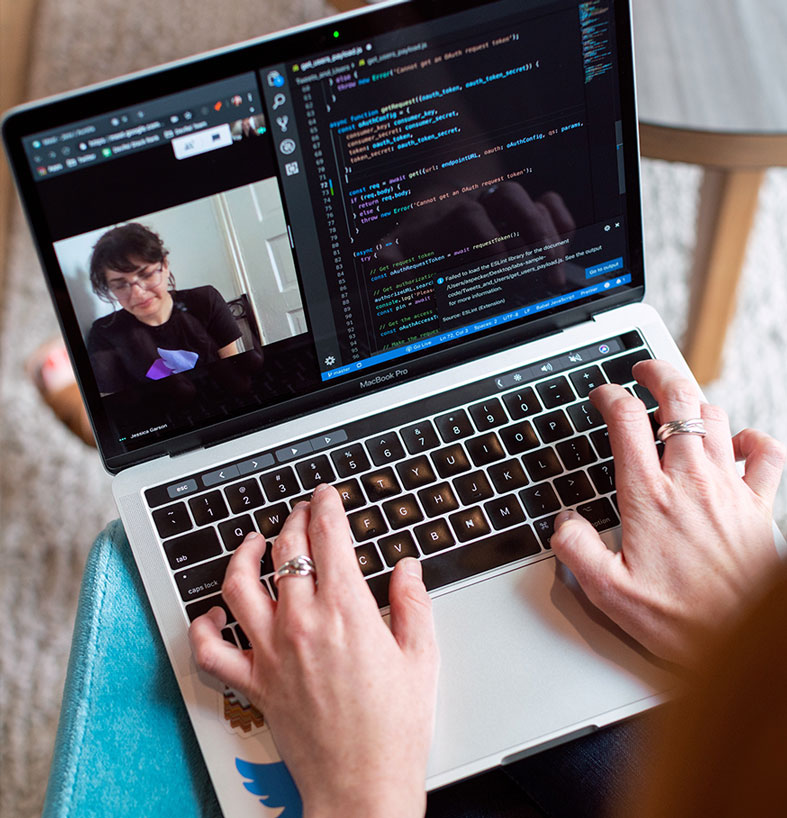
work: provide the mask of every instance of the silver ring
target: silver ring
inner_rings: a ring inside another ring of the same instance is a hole
[[[663,442],[672,435],[679,434],[695,434],[705,438],[707,432],[702,418],[693,418],[691,419],[670,421],[661,425],[658,429],[656,435],[659,440]]]
[[[300,577],[314,576],[316,584],[316,568],[314,562],[309,556],[304,555],[300,555],[285,562],[274,572],[273,577],[274,584],[278,585],[279,580],[283,577],[291,576]]]

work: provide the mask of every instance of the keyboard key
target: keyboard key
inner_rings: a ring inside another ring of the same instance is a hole
[[[410,533],[406,531],[383,538],[378,541],[378,545],[387,565],[392,568],[400,559],[408,556],[416,558],[420,556]]]
[[[313,490],[320,483],[332,483],[336,478],[333,470],[326,455],[320,455],[301,462],[296,465],[296,470],[303,486],[307,490]]]
[[[396,468],[403,486],[407,490],[416,490],[435,481],[437,478],[427,457],[422,455],[422,456],[397,464]]]
[[[483,536],[491,532],[480,507],[476,506],[471,508],[462,510],[450,515],[449,521],[459,541],[464,542]]]
[[[465,411],[461,409],[435,418],[435,424],[444,442],[450,443],[473,434],[474,430],[470,421]]]
[[[345,511],[350,511],[365,505],[366,500],[356,479],[351,479],[335,484],[336,491],[338,491],[343,503]]]
[[[530,477],[535,483],[562,473],[563,469],[553,449],[549,448],[544,448],[537,451],[523,455],[522,459],[525,467]]]
[[[454,487],[462,503],[467,505],[485,500],[494,496],[494,492],[484,472],[482,471],[476,471],[471,473],[457,478],[453,481]]]
[[[237,514],[263,505],[265,501],[262,492],[258,483],[255,479],[250,479],[225,488],[224,490],[231,509],[233,513]]]
[[[514,494],[509,495],[495,499],[485,504],[484,508],[494,529],[500,530],[525,521],[525,517],[522,508]]]
[[[558,443],[555,447],[566,469],[573,469],[588,465],[596,460],[596,456],[590,444],[590,441],[585,437],[576,437],[572,439]]]
[[[344,478],[359,474],[369,469],[371,465],[361,444],[354,444],[350,446],[333,452],[331,456],[339,476]]]
[[[370,502],[376,502],[397,495],[402,491],[393,470],[389,467],[385,468],[376,470],[362,476],[361,480]]]
[[[355,548],[355,552],[362,572],[365,577],[383,570],[383,563],[373,543],[366,543]]]
[[[231,624],[235,622],[235,618],[222,596],[220,594],[196,601],[186,606],[186,612],[189,619],[191,621],[204,614],[212,608],[217,606],[223,608],[227,616],[227,624]]]
[[[401,429],[400,433],[410,454],[417,454],[427,451],[440,445],[439,439],[431,422],[427,420]]]
[[[469,412],[478,430],[482,432],[489,430],[505,423],[509,420],[500,402],[497,398],[490,398],[489,400],[469,407]]]
[[[373,506],[363,510],[351,513],[348,517],[352,533],[355,541],[359,543],[371,539],[378,537],[387,532],[388,528],[382,515],[379,508]]]
[[[611,447],[610,446],[608,429],[606,427],[593,432],[590,435],[591,440],[600,458],[604,459],[612,457]]]
[[[554,531],[554,523],[557,515],[555,514],[543,519],[537,520],[533,525],[537,535],[545,549],[551,549],[550,541]]]
[[[278,500],[300,493],[300,489],[294,473],[291,467],[286,466],[278,470],[264,474],[260,479],[266,495],[270,501],[275,502]]]
[[[240,646],[234,634],[233,628],[228,627],[224,627],[221,632],[222,638],[227,642],[235,647]]]
[[[152,516],[158,532],[161,538],[165,538],[184,533],[193,527],[184,502],[181,502],[153,511]]]
[[[489,476],[494,486],[498,492],[503,493],[520,488],[528,484],[528,479],[519,461],[513,459],[491,466],[488,471]]]
[[[603,531],[615,527],[621,523],[611,504],[607,498],[600,498],[587,503],[581,504],[576,508],[577,512],[590,521],[593,526],[599,531]]]
[[[210,527],[196,530],[182,536],[164,542],[163,546],[171,567],[175,569],[208,559],[221,554],[222,549],[214,528]]]
[[[583,432],[604,425],[604,421],[602,415],[589,401],[569,407],[568,412],[574,425],[578,431]]]
[[[510,415],[513,420],[520,420],[541,410],[541,405],[534,391],[531,387],[527,387],[519,391],[510,393],[502,397]]]
[[[561,409],[536,418],[534,422],[544,443],[550,443],[575,434],[574,430],[571,426],[565,414]]]
[[[595,496],[596,493],[584,472],[579,471],[556,478],[554,482],[554,485],[564,505],[569,506],[586,501]]]
[[[530,517],[536,517],[558,511],[561,507],[561,503],[552,487],[549,483],[543,483],[536,486],[531,487],[520,492],[520,496]]]
[[[447,482],[419,491],[418,496],[427,515],[432,517],[448,513],[457,509],[459,506],[458,502],[450,486]]]
[[[243,541],[248,534],[255,531],[252,521],[251,516],[246,514],[218,524],[219,532],[227,550],[235,550]]]
[[[455,445],[446,447],[433,452],[431,456],[438,473],[441,477],[446,478],[454,476],[470,469],[471,465],[461,445]]]
[[[417,540],[424,554],[431,554],[450,547],[454,545],[456,541],[446,521],[442,519],[437,519],[416,527],[414,531]]]
[[[394,530],[420,522],[423,518],[423,514],[414,496],[406,494],[399,498],[385,502],[382,507],[390,525]]]
[[[606,494],[615,490],[615,475],[614,462],[610,459],[609,461],[591,466],[588,470],[588,472],[599,494]]]
[[[240,625],[236,625],[236,635],[238,643],[242,650],[250,650],[252,646],[248,638],[243,630]]]
[[[540,549],[529,525],[524,525],[503,531],[486,538],[475,541],[453,551],[422,560],[424,581],[429,591],[538,553]]]
[[[275,537],[279,534],[284,523],[289,514],[289,509],[286,503],[282,502],[254,512],[254,517],[260,532],[267,539],[271,539]]]
[[[573,401],[575,397],[567,379],[562,375],[549,381],[539,384],[536,388],[543,404],[545,408],[550,409]]]
[[[530,421],[523,421],[506,427],[500,430],[500,436],[506,448],[510,454],[517,454],[535,448],[540,444]]]
[[[180,571],[175,574],[175,580],[182,599],[188,601],[219,591],[221,587],[230,557],[224,556],[185,571]]]
[[[220,491],[215,490],[206,494],[188,501],[194,518],[197,525],[205,525],[227,517],[229,512]]]
[[[378,466],[393,462],[406,456],[400,440],[394,431],[387,434],[367,440],[365,443],[374,464]]]
[[[569,376],[577,393],[580,398],[587,398],[590,391],[607,382],[598,366],[589,366],[575,372],[572,372]]]
[[[496,461],[502,459],[506,456],[498,438],[492,431],[490,433],[477,437],[469,439],[465,444],[468,452],[473,462],[477,466],[483,466]]]
[[[622,356],[618,358],[605,361],[602,365],[604,372],[611,383],[626,384],[634,380],[632,373],[632,368],[634,364],[640,361],[649,359],[652,357],[645,349],[640,349],[635,352]]]
[[[632,388],[635,395],[644,403],[647,410],[650,410],[658,408],[658,404],[654,396],[643,386],[635,382]]]

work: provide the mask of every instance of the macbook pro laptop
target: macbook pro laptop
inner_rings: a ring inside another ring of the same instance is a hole
[[[631,380],[633,363],[653,356],[687,368],[657,313],[643,305],[644,273],[630,8],[627,0],[437,0],[387,4],[26,106],[10,114],[2,125],[5,144],[97,439],[136,561],[223,811],[228,817],[276,814],[296,797],[262,714],[236,692],[197,672],[186,636],[190,620],[222,601],[221,582],[232,552],[251,530],[273,541],[292,506],[321,482],[335,483],[345,503],[361,569],[385,616],[389,571],[402,555],[419,557],[433,601],[442,661],[436,731],[427,774],[432,789],[643,711],[661,701],[673,683],[669,673],[593,608],[550,553],[550,536],[560,508],[578,508],[613,548],[620,528],[610,447],[603,421],[587,397],[593,386],[621,382],[655,411],[654,399]],[[155,326],[143,319],[167,293],[172,313]],[[249,650],[248,640],[228,609],[227,641]],[[104,275],[133,258],[135,278]],[[275,596],[268,556],[261,565],[261,583]]]

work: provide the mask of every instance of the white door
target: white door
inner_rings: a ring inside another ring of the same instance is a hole
[[[239,265],[248,287],[248,295],[260,326],[263,343],[268,344],[305,332],[307,328],[284,216],[276,179],[266,179],[252,185],[227,192],[220,196],[237,254]]]

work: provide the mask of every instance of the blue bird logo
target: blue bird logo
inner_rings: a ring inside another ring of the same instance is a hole
[[[279,814],[279,818],[302,818],[303,813],[302,802],[296,786],[284,762],[261,764],[251,763],[236,757],[236,767],[243,778],[247,779],[244,783],[245,788],[251,793],[258,796],[260,801],[264,806],[272,808],[283,807],[283,811]]]

